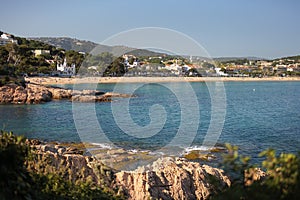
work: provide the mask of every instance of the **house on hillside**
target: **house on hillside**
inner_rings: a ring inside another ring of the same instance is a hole
[[[60,72],[61,77],[62,76],[74,76],[76,73],[76,67],[74,63],[69,66],[67,64],[66,58],[65,58],[63,63],[57,63],[57,71]]]
[[[33,52],[35,56],[44,55],[49,55],[50,54],[50,50],[47,50],[37,49],[33,51]]]
[[[14,39],[13,38],[10,34],[4,33],[0,36],[0,46],[3,45],[7,45],[5,44],[11,43],[18,44],[18,41]]]
[[[222,71],[222,68],[219,68],[215,67],[214,70],[216,71],[216,75],[219,76],[227,76],[229,75],[223,72],[225,71]]]

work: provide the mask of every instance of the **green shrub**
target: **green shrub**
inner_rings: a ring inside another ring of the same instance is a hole
[[[0,140],[0,189],[1,187],[0,194],[1,199],[17,199],[30,198],[30,194],[28,192],[30,189],[30,177],[28,172],[24,164],[25,160],[29,153],[29,149],[25,142],[25,138],[21,136],[15,136],[11,133],[12,132],[8,133],[1,131]]]
[[[277,156],[275,150],[269,149],[262,152],[259,156],[265,158],[260,166],[254,166],[249,164],[250,158],[238,154],[238,148],[227,144],[228,153],[224,155],[224,169],[229,175],[232,182],[231,186],[220,193],[216,194],[211,197],[213,199],[247,199],[251,200],[260,199],[282,199],[287,200],[300,199],[300,163],[299,154],[295,155],[290,153],[282,153]],[[257,180],[253,179],[255,172],[259,171],[257,167],[262,167],[266,174],[265,176]],[[252,184],[246,184],[250,182]]]

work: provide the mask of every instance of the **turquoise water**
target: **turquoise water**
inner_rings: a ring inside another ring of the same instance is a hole
[[[226,142],[239,146],[242,152],[254,157],[261,151],[267,148],[274,148],[281,152],[296,152],[300,150],[300,82],[225,82],[226,100],[226,115],[223,129],[217,143],[222,145]],[[145,137],[136,137],[129,135],[116,124],[112,108],[122,108],[124,99],[115,99],[112,103],[80,104],[76,105],[83,117],[89,142],[104,143],[95,133],[98,129],[93,125],[88,108],[95,108],[96,115],[102,132],[108,138],[110,142],[118,146],[130,149],[140,149],[157,150],[170,143],[177,133],[181,124],[183,112],[180,102],[175,94],[166,85],[154,84],[145,84],[137,89],[134,94],[138,97],[129,99],[129,107],[130,119],[124,117],[125,123],[132,121],[140,127],[144,127],[151,123],[151,118],[148,111],[153,105],[158,104],[163,107],[166,113],[165,117],[155,112],[153,118],[163,122],[162,129],[157,125],[158,130],[157,134]],[[74,120],[72,109],[74,106],[71,101],[64,100],[35,105],[0,105],[0,129],[10,130],[18,134],[23,134],[31,138],[37,138],[50,141],[65,141],[78,142],[83,138],[78,135]],[[197,117],[192,116],[186,126],[199,125],[192,142],[191,147],[200,147],[207,132],[212,117],[211,110],[211,99],[209,91],[205,83],[190,83],[197,97],[197,101],[199,106],[200,120],[196,121]],[[105,91],[113,91],[115,84],[98,84],[97,89]],[[195,109],[192,98],[186,94],[185,103]],[[120,86],[124,89],[137,88],[137,84],[130,83]],[[175,88],[181,88],[183,83],[170,83]],[[86,88],[87,85],[83,84],[78,87]],[[141,131],[140,136],[147,133]],[[72,87],[70,84],[63,87]]]

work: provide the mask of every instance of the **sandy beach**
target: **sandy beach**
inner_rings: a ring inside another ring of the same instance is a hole
[[[29,77],[24,80],[29,81],[32,83],[43,84],[47,85],[54,84],[69,84],[92,83],[116,83],[120,82],[129,83],[151,83],[172,82],[198,82],[225,81],[223,82],[232,81],[300,81],[300,77],[266,77],[262,78],[240,77],[95,77],[73,78],[49,77]]]

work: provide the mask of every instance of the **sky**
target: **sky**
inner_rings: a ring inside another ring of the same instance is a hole
[[[161,27],[179,31],[189,36],[201,44],[212,57],[232,57],[253,56],[267,58],[274,58],[300,54],[300,1],[295,0],[185,0],[108,0],[26,0],[10,0],[1,2],[0,23],[0,30],[22,37],[59,37],[63,36],[91,41],[100,43],[114,34],[136,28],[149,27]]]

